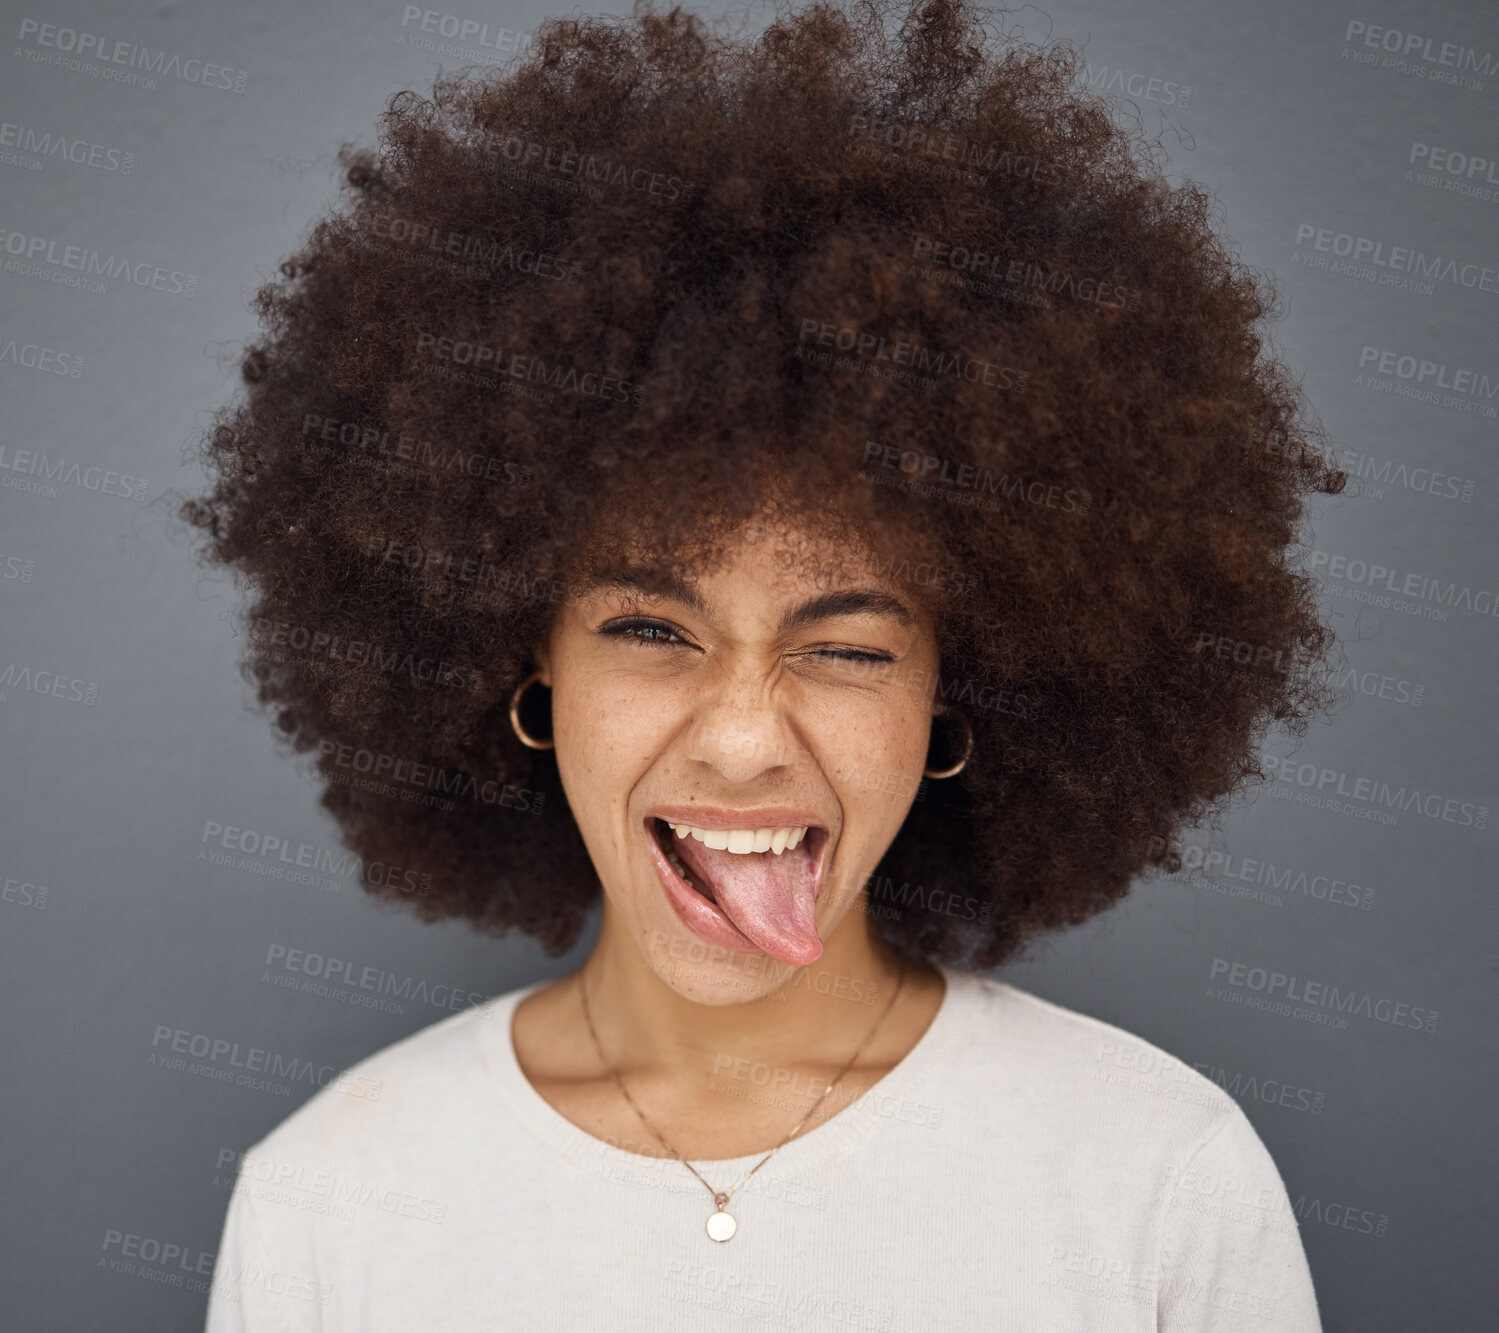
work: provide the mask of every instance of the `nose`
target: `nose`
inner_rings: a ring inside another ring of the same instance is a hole
[[[725,783],[749,783],[792,769],[802,748],[797,729],[773,680],[745,673],[724,681],[706,694],[697,707],[687,736],[688,756],[694,762],[709,766]]]

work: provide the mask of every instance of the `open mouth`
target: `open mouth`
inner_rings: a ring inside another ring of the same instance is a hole
[[[658,875],[680,919],[701,938],[739,952],[765,952],[800,967],[821,955],[822,944],[816,929],[815,910],[822,883],[828,830],[817,825],[734,833],[674,824],[653,815],[645,820]]]
[[[688,887],[717,906],[717,900],[710,881],[698,878],[697,874],[684,864],[675,847],[675,835],[671,826],[660,818],[652,817],[649,821],[654,836],[671,868]]]

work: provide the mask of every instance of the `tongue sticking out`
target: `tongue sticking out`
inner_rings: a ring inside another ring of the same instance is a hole
[[[810,830],[799,845],[778,855],[772,852],[739,854],[710,848],[693,837],[679,838],[668,832],[670,844],[699,881],[710,885],[717,904],[734,925],[766,952],[794,966],[804,966],[822,955],[822,942],[816,931],[815,912],[817,887],[816,862],[809,848],[815,834]]]

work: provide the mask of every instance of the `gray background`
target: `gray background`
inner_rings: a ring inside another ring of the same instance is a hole
[[[97,294],[26,275],[0,253],[0,322],[3,474],[23,449],[145,478],[143,501],[61,483],[55,496],[0,488],[0,742],[2,750],[0,1151],[5,1155],[0,1305],[11,1328],[170,1330],[201,1327],[203,1293],[101,1266],[112,1232],[180,1246],[193,1264],[216,1249],[232,1171],[220,1168],[314,1091],[255,1092],[151,1063],[157,1028],[181,1028],[342,1067],[446,1015],[427,1003],[388,1013],[263,981],[271,946],[307,949],[489,996],[575,966],[587,949],[553,962],[520,937],[500,945],[375,909],[350,878],[300,886],[200,856],[212,823],[339,852],[304,768],[278,751],[236,668],[232,588],[196,568],[166,492],[201,486],[184,448],[237,383],[235,349],[256,331],[246,300],[333,196],[332,153],[345,138],[370,144],[386,96],[495,53],[440,54],[411,45],[402,5],[216,3],[8,8],[0,120],[135,155],[129,173],[57,159],[0,163],[4,228],[197,275],[193,297],[114,281]],[[1460,607],[1361,605],[1358,584],[1327,572],[1340,556],[1494,593],[1499,291],[1437,280],[1428,294],[1311,266],[1303,225],[1490,267],[1499,265],[1499,166],[1471,177],[1488,197],[1421,181],[1410,162],[1418,143],[1499,160],[1499,16],[1480,4],[1095,3],[1010,15],[1027,37],[1084,41],[1091,80],[1132,79],[1133,108],[1172,153],[1172,171],[1209,186],[1244,260],[1277,277],[1288,311],[1273,333],[1336,441],[1376,470],[1358,494],[1316,499],[1312,544],[1326,555],[1324,598],[1352,672],[1345,703],[1298,744],[1275,737],[1266,749],[1293,764],[1195,842],[1233,857],[1226,870],[1143,883],[1122,907],[999,975],[1154,1042],[1230,1086],[1277,1160],[1297,1211],[1328,1330],[1476,1328],[1492,1307],[1494,1057],[1493,828],[1403,811],[1393,822],[1296,800],[1313,770],[1490,808],[1495,794],[1494,659],[1499,619]],[[167,77],[148,89],[37,61],[28,17],[248,72],[242,93]],[[1214,960],[1322,981],[1439,1015],[1430,1032],[1354,1015],[1343,1030],[1248,1006]],[[1496,73],[1467,88],[1420,77],[1344,35],[1358,22],[1470,48]],[[1490,376],[1491,389],[1428,403],[1358,379],[1366,347]],[[548,10],[448,0],[443,13],[529,32]],[[83,683],[57,697],[15,684],[26,668]],[[22,346],[46,347],[77,376],[17,364]],[[1255,861],[1294,878],[1284,891],[1255,887]],[[1294,886],[1345,881],[1353,907]],[[1434,492],[1419,467],[1455,477],[1466,498]]]

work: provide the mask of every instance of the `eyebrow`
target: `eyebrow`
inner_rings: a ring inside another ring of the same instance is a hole
[[[907,605],[889,592],[878,588],[850,588],[821,594],[786,612],[780,621],[779,632],[786,632],[819,620],[841,615],[869,614],[890,616],[903,626],[910,626],[914,619]],[[676,601],[688,607],[706,620],[714,619],[715,611],[711,603],[694,587],[674,573],[648,573],[644,571],[621,571],[599,578],[598,586]]]

